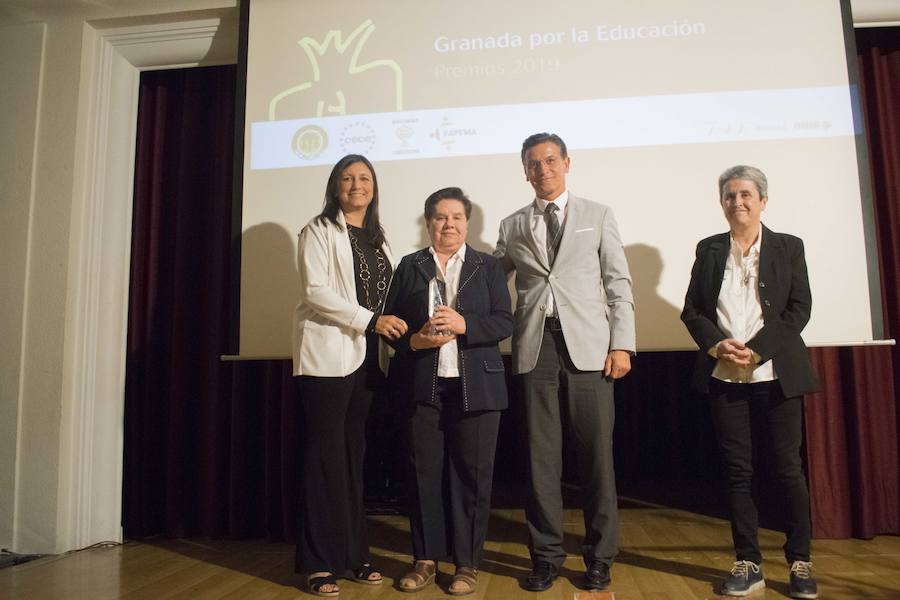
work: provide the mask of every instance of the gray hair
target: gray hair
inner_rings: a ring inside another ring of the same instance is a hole
[[[726,185],[731,181],[737,179],[749,180],[753,182],[759,194],[760,198],[767,197],[767,179],[764,173],[759,169],[755,167],[744,165],[738,165],[725,170],[720,176],[718,180],[719,192],[719,201],[723,197]]]

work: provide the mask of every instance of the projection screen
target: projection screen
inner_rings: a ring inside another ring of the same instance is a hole
[[[556,132],[568,143],[571,160],[569,191],[613,207],[634,279],[639,350],[687,349],[694,346],[678,319],[698,239],[728,229],[717,200],[716,179],[724,169],[735,164],[754,164],[769,176],[769,202],[762,221],[773,230],[793,233],[805,239],[813,299],[813,316],[803,335],[808,343],[828,345],[872,341],[880,332],[877,274],[866,261],[873,261],[866,182],[860,178],[861,125],[845,47],[846,8],[837,0],[726,2],[710,0],[596,0],[491,2],[419,0],[251,0],[247,37],[240,300],[240,355],[261,357],[290,356],[291,314],[298,297],[296,240],[298,231],[320,211],[330,167],[345,153],[363,153],[374,162],[380,186],[382,220],[396,259],[428,244],[421,214],[424,197],[441,186],[460,185],[475,202],[468,243],[481,250],[493,249],[500,219],[534,199],[518,157],[523,138],[538,131]]]

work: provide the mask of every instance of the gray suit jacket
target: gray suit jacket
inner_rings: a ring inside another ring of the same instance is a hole
[[[535,239],[531,228],[534,209],[533,202],[504,219],[501,223],[495,254],[507,271],[516,269],[515,286],[517,297],[513,338],[513,370],[518,374],[530,372],[535,366],[544,330],[546,300],[552,290],[568,351],[575,366],[582,371],[602,371],[609,349],[635,351],[634,309],[631,280],[624,250],[611,208],[570,194],[560,246],[552,270]]]

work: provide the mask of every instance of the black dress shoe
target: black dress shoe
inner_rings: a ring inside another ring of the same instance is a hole
[[[549,589],[552,585],[558,574],[558,569],[554,564],[544,561],[539,561],[534,566],[531,572],[526,579],[524,585],[526,590],[539,592]]]
[[[611,579],[608,565],[597,559],[592,559],[585,573],[586,584],[586,588],[590,590],[604,590],[609,586]]]

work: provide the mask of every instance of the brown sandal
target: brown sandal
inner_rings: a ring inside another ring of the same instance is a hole
[[[467,595],[475,592],[477,585],[477,581],[478,569],[471,567],[457,567],[455,574],[448,589],[449,595],[460,596]],[[454,589],[454,584],[464,583],[467,587]]]
[[[427,562],[423,560],[416,560],[411,571],[408,572],[399,580],[398,587],[402,592],[418,592],[434,582],[436,576],[437,566],[436,562]],[[404,582],[409,582],[413,585],[404,585]]]

